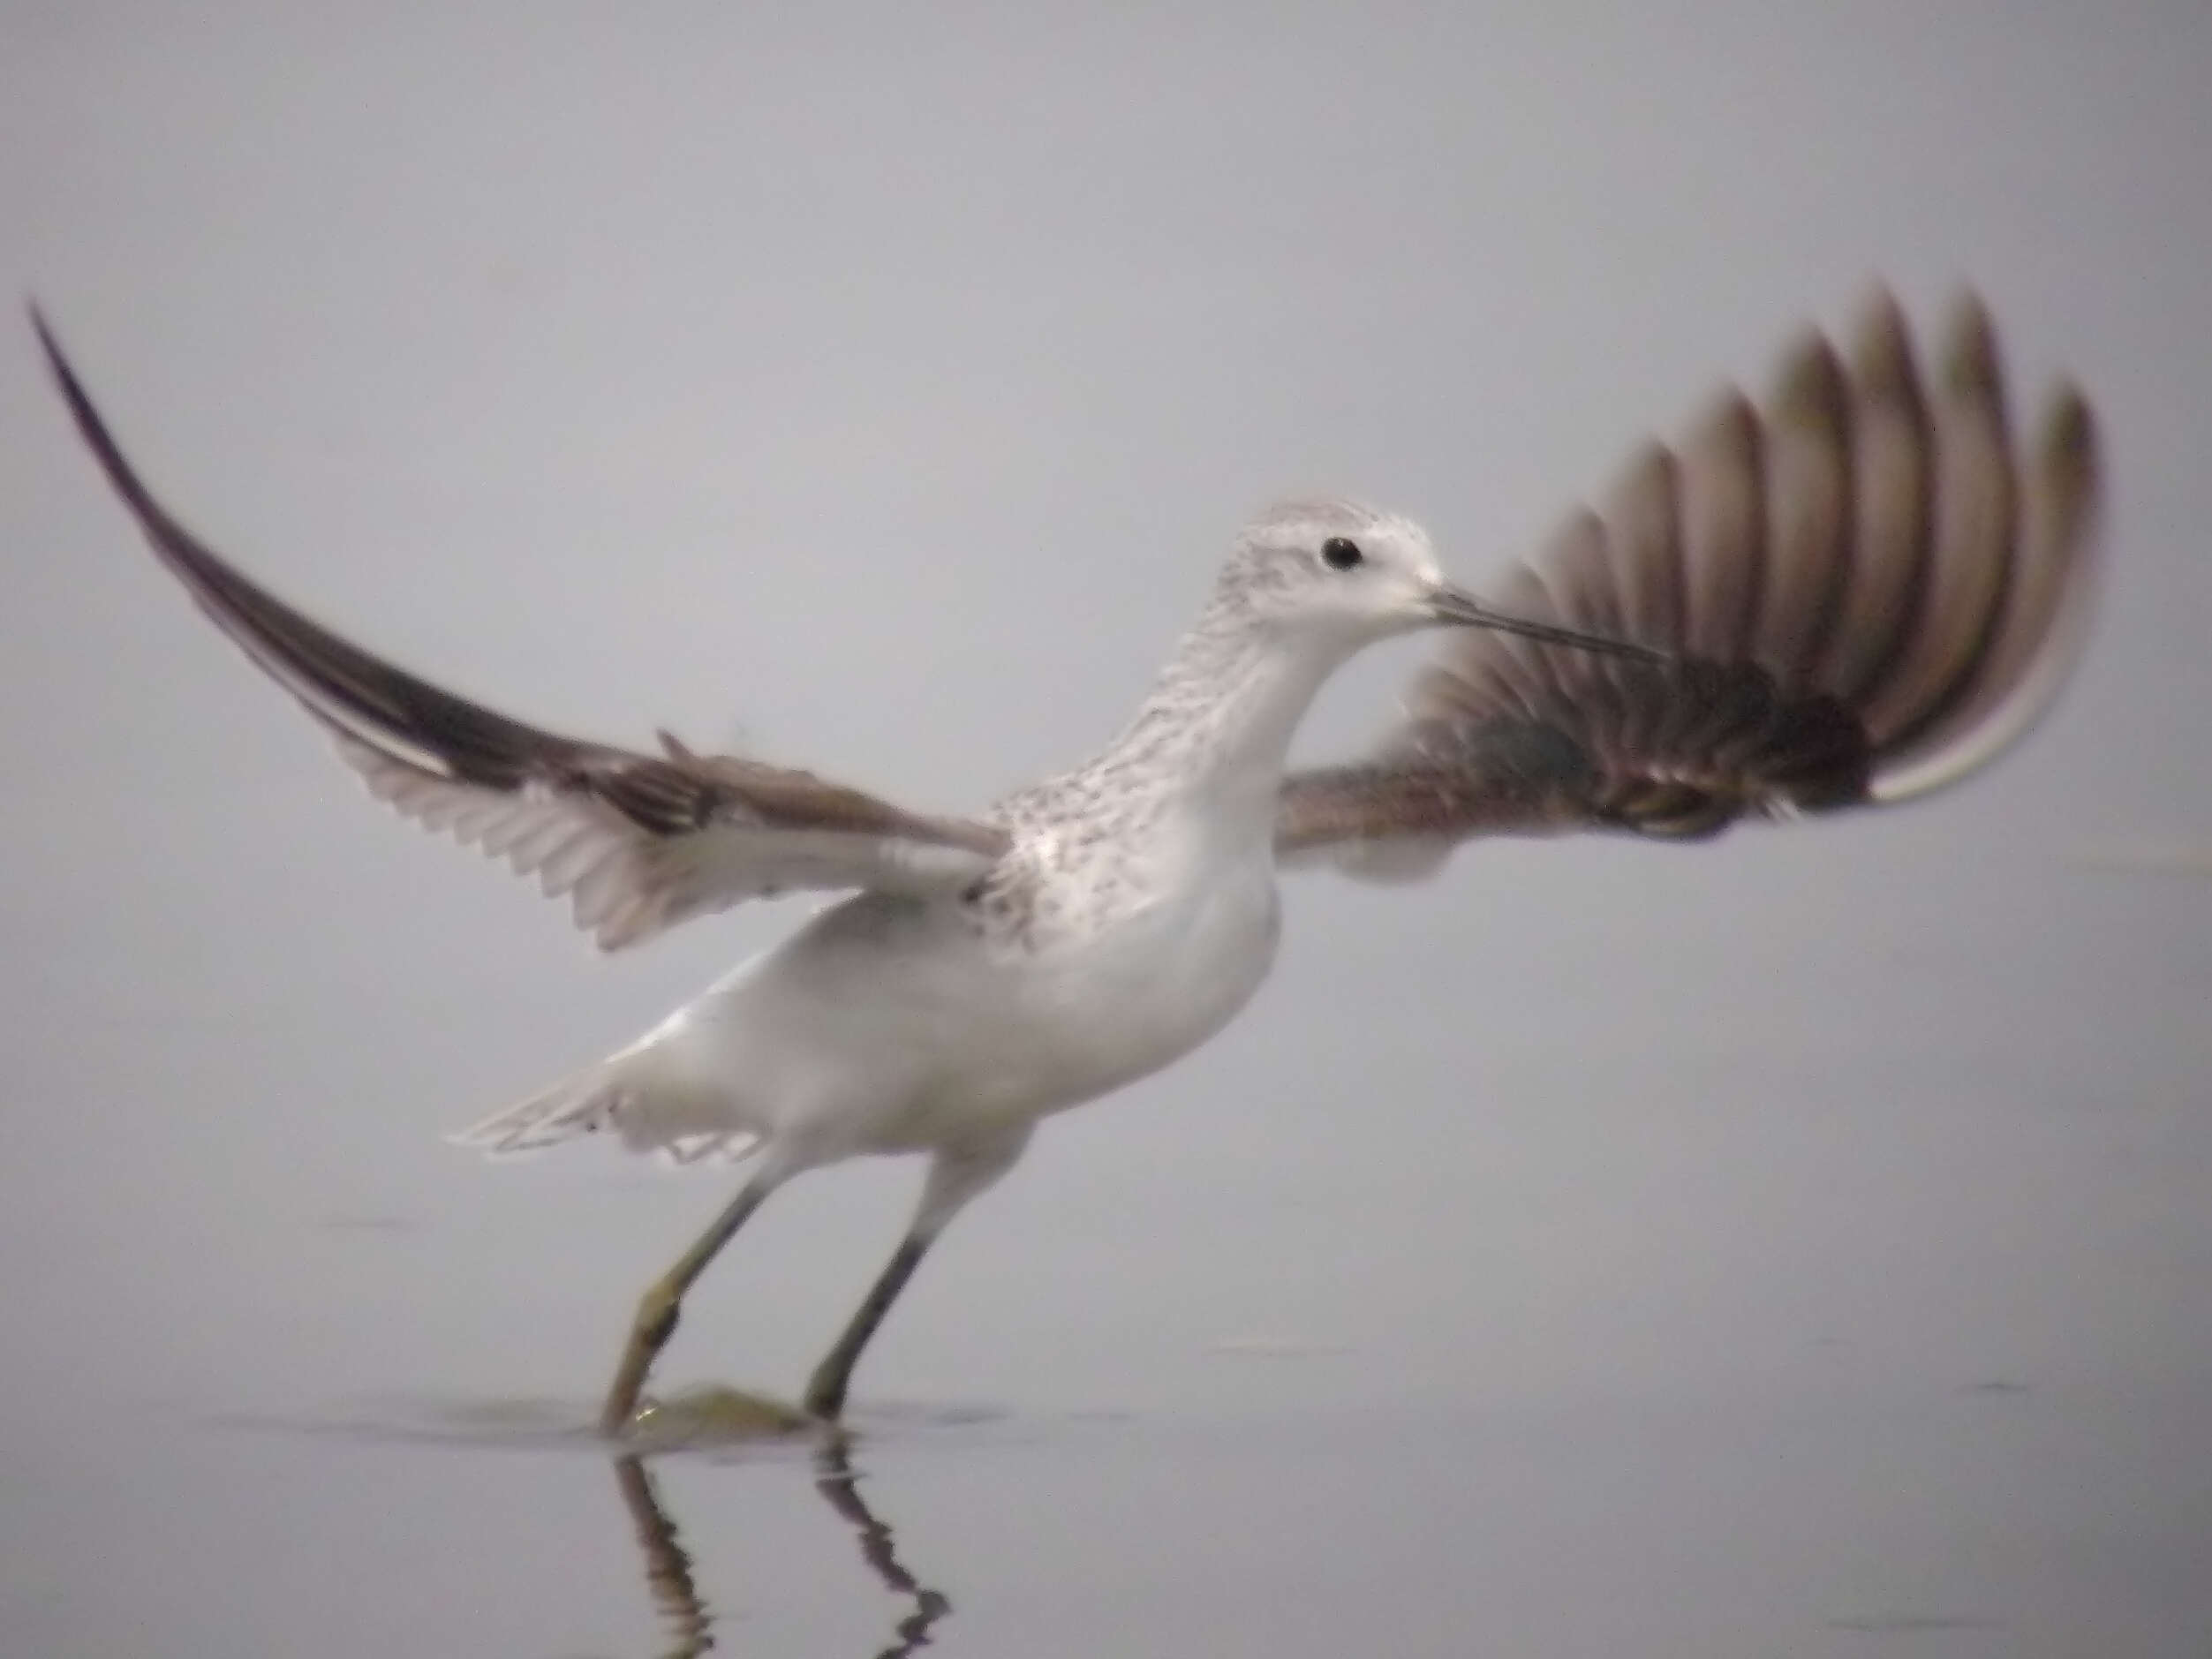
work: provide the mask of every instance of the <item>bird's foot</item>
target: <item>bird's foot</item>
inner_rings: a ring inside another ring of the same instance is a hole
[[[679,1391],[665,1399],[646,1399],[613,1434],[631,1445],[653,1449],[759,1443],[793,1439],[821,1429],[822,1421],[798,1406],[771,1396],[722,1384],[702,1384]]]

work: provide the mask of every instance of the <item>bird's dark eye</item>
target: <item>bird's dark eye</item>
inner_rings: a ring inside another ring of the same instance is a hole
[[[1340,571],[1354,569],[1364,562],[1364,554],[1354,540],[1341,537],[1332,537],[1324,542],[1321,552],[1324,562],[1331,568]]]

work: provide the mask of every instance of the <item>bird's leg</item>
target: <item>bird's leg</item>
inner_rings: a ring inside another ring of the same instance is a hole
[[[834,1346],[812,1372],[803,1401],[805,1410],[827,1421],[834,1421],[842,1411],[851,1373],[863,1350],[925,1253],[932,1240],[911,1233],[903,1238]]]
[[[718,1252],[782,1179],[783,1171],[765,1166],[757,1170],[733,1200],[677,1261],[646,1289],[637,1307],[630,1333],[600,1415],[600,1431],[611,1436],[621,1433],[633,1420],[642,1388],[654,1360],[677,1325],[682,1297]]]
[[[802,1404],[817,1416],[834,1422],[842,1412],[852,1372],[862,1353],[935,1239],[963,1206],[1002,1175],[1018,1158],[1028,1141],[1031,1125],[1023,1124],[998,1135],[939,1150],[933,1156],[913,1222],[842,1334],[812,1374]]]

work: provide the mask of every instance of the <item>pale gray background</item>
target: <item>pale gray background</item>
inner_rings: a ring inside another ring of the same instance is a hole
[[[1126,711],[1242,513],[1281,490],[1348,489],[1422,515],[1464,574],[1495,566],[1723,374],[1755,375],[1800,318],[1841,322],[1877,273],[1927,317],[1961,279],[1983,285],[2011,341],[2024,403],[2062,369],[2092,389],[2113,454],[2112,577],[2087,664],[2048,728],[1987,780],[1922,809],[1680,848],[1500,844],[1408,894],[1301,883],[1281,971],[1248,1017],[1194,1062],[1047,1129],[1024,1167],[951,1234],[861,1373],[863,1405],[920,1407],[874,1443],[867,1491],[955,1607],[942,1653],[2196,1655],[2212,1644],[2212,1125],[2208,761],[2212,26],[2200,5],[1225,9],[847,8],[202,7],[0,5],[0,284],[41,296],[126,441],[194,525],[308,608],[467,692],[595,734],[742,743],[928,806],[962,808],[1100,739]],[[473,1438],[426,1448],[317,1429],[443,1429],[518,1397],[584,1414],[636,1289],[724,1195],[598,1149],[487,1169],[435,1136],[636,1030],[799,912],[759,908],[603,963],[526,887],[372,811],[290,705],[236,660],[140,552],[12,325],[0,348],[0,692],[11,1083],[0,1169],[0,1645],[11,1654],[643,1654],[660,1640],[613,1484],[591,1452]],[[667,1464],[667,1492],[734,1651],[875,1652],[897,1613],[791,1462]],[[896,1232],[910,1170],[833,1171],[779,1197],[697,1299],[668,1372],[791,1388]],[[1361,665],[1326,700],[1311,746],[1355,742],[1384,709],[1404,652]]]

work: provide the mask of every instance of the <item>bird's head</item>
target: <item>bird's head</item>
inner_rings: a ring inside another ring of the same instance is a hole
[[[1484,626],[1604,652],[1658,660],[1659,653],[1620,641],[1498,612],[1444,577],[1427,532],[1409,518],[1351,502],[1327,500],[1292,501],[1269,508],[1245,525],[1222,572],[1217,600],[1258,624],[1347,655],[1369,644],[1416,630],[1438,626]]]

